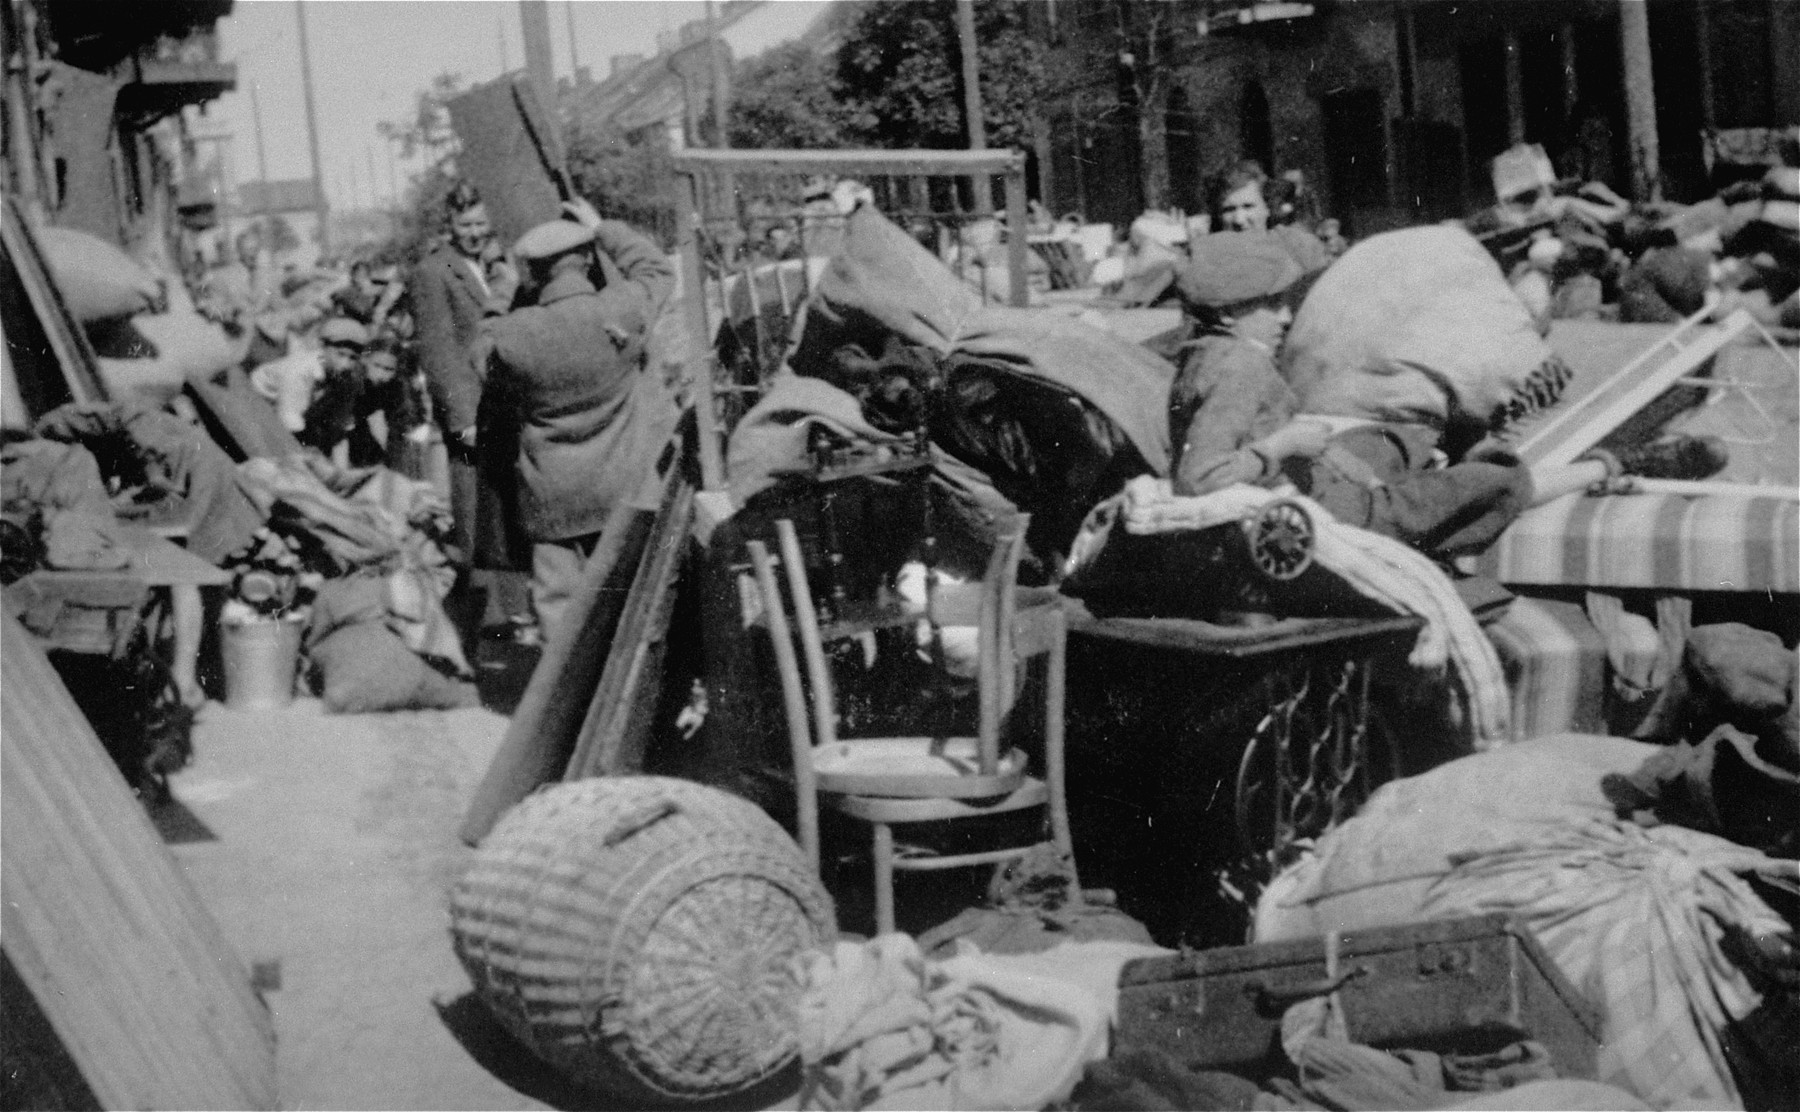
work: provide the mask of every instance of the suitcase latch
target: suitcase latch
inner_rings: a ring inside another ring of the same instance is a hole
[[[1443,944],[1426,944],[1418,946],[1416,951],[1418,972],[1421,977],[1450,976],[1468,975],[1474,970],[1475,956],[1472,948]]]

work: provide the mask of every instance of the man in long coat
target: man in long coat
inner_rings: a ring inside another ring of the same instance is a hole
[[[635,503],[652,509],[645,492],[656,462],[672,434],[677,414],[674,398],[657,372],[645,370],[645,346],[652,323],[674,288],[674,271],[658,245],[620,221],[601,220],[584,201],[567,205],[575,220],[553,220],[527,231],[515,248],[538,292],[534,304],[485,323],[491,388],[504,398],[518,421],[519,510],[522,527],[532,543],[532,596],[545,643],[552,641],[601,527],[615,505]],[[596,288],[591,276],[596,246],[618,268],[602,290]]]
[[[500,259],[484,204],[473,188],[461,182],[445,200],[449,215],[448,241],[419,262],[407,284],[415,323],[418,358],[445,442],[449,464],[450,495],[459,578],[458,596],[465,596],[469,567],[511,567],[507,544],[512,440],[505,421],[482,403],[484,370],[471,353],[483,319],[507,312],[517,290],[517,274]],[[465,616],[468,633],[479,614]]]

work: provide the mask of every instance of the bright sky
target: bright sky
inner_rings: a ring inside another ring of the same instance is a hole
[[[416,94],[441,72],[454,71],[476,84],[523,66],[519,4],[514,0],[305,0],[305,16],[312,63],[325,188],[335,209],[356,208],[389,201],[397,176],[402,187],[410,166],[393,159],[375,127],[380,120],[408,118]],[[238,88],[208,108],[207,125],[232,132],[232,171],[237,181],[259,178],[252,86],[259,105],[269,178],[302,178],[310,175],[299,53],[295,0],[237,0],[231,14],[219,22],[222,60],[238,63]],[[576,55],[597,80],[606,77],[613,54],[655,53],[658,34],[705,16],[703,0],[549,0],[549,18],[555,69],[559,78],[571,74],[569,27],[573,18]]]

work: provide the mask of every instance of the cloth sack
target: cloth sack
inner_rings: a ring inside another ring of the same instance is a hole
[[[380,622],[359,622],[336,629],[308,649],[308,659],[318,675],[320,696],[327,709],[335,713],[361,713],[421,709],[453,709],[478,705],[479,699],[474,683],[455,679],[434,669]]]
[[[1403,423],[1488,426],[1502,416],[1555,401],[1567,376],[1494,260],[1471,234],[1450,224],[1383,232],[1358,243],[1319,276],[1298,312],[1281,351],[1282,371],[1301,399],[1301,412]]]
[[[115,245],[92,234],[73,229],[47,226],[36,229],[38,238],[54,278],[71,313],[83,324],[131,316],[151,310],[162,297],[161,282],[146,268]]]
[[[1261,943],[1498,911],[1520,916],[1577,990],[1600,1007],[1603,1015],[1601,1078],[1658,1105],[1735,1104],[1739,1097],[1721,1045],[1728,1026],[1757,1010],[1764,997],[1727,955],[1726,930],[1778,934],[1786,925],[1747,885],[1744,874],[1794,877],[1795,867],[1713,836],[1677,827],[1646,830],[1617,818],[1599,783],[1605,774],[1631,772],[1657,747],[1621,739],[1582,735],[1554,735],[1462,759],[1381,787],[1357,816],[1320,839],[1315,853],[1276,878],[1256,908],[1255,940]]]

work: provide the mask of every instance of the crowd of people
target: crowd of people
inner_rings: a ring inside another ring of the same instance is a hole
[[[471,571],[480,568],[530,572],[530,599],[502,590],[500,606],[520,640],[536,641],[554,629],[584,557],[612,505],[637,495],[636,486],[673,428],[676,404],[659,379],[639,375],[650,327],[674,288],[674,272],[658,245],[619,221],[602,220],[586,202],[570,202],[563,217],[537,226],[509,246],[498,241],[481,197],[461,182],[445,198],[445,228],[438,244],[408,271],[364,259],[308,270],[274,265],[255,225],[237,233],[228,256],[200,278],[195,306],[240,340],[249,381],[299,443],[343,467],[381,466],[440,485],[452,508],[451,556],[459,576],[447,604],[465,638],[478,630],[487,604],[471,588]]]

